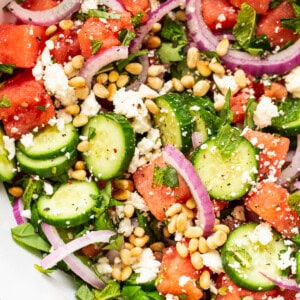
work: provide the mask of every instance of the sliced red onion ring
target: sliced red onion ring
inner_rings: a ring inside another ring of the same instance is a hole
[[[102,0],[99,2],[104,5],[112,9],[112,10],[121,11],[125,11],[125,10],[124,6],[119,2],[121,1],[113,0]]]
[[[262,275],[275,284],[280,288],[285,289],[297,291],[300,291],[300,285],[298,285],[295,279],[291,279],[286,277],[279,277],[273,278],[268,275],[264,273],[261,273]]]
[[[196,131],[192,133],[192,144],[194,149],[198,147],[204,142],[203,135],[201,132],[197,131]]]
[[[73,240],[68,243],[58,247],[48,255],[41,260],[41,266],[45,269],[53,268],[57,263],[76,251],[88,245],[96,243],[108,243],[111,237],[116,234],[115,232],[106,230],[100,230],[98,231],[93,231],[89,232],[83,236],[80,237]]]
[[[300,64],[300,39],[286,49],[275,54],[271,54],[265,58],[261,58],[257,56],[253,56],[245,52],[234,50],[229,50],[227,54],[222,59],[228,68],[233,69],[240,67],[254,76],[261,76],[264,74],[284,74]],[[202,0],[186,0],[186,6],[187,24],[191,34],[191,36],[199,49],[204,50],[214,51],[218,43],[218,39],[209,29],[205,23],[202,16],[201,10]]]
[[[22,216],[22,212],[24,208],[24,205],[23,200],[20,196],[20,198],[16,198],[13,203],[13,214],[16,221],[18,225],[22,224],[28,221],[27,220],[27,219]]]
[[[299,180],[295,180],[297,181],[293,182],[294,187],[299,190],[300,190],[300,181]]]
[[[300,135],[297,135],[297,147],[293,157],[290,164],[284,169],[282,171],[278,179],[277,183],[282,185],[286,183],[291,180],[291,178],[295,177],[300,171]]]
[[[82,279],[87,283],[96,288],[101,289],[105,286],[105,282],[104,284],[93,271],[78,258],[73,254],[70,254],[64,258],[65,263],[66,263],[75,274]],[[42,228],[42,229],[46,236],[49,241],[53,247],[55,249],[61,246],[65,245],[63,241],[60,237],[55,227],[44,223],[41,224]]]
[[[92,79],[95,74],[95,73],[108,64],[118,60],[125,59],[128,57],[128,47],[126,46],[115,46],[113,47],[112,47],[102,51],[98,54],[94,55],[86,61],[83,67],[80,71],[80,76],[84,77],[86,80],[86,84],[89,88],[91,85]]]
[[[201,180],[190,161],[175,147],[171,145],[167,145],[163,148],[162,152],[165,162],[171,165],[183,178],[186,182],[190,189],[192,195],[197,205],[197,213],[196,217],[200,227],[202,227],[204,236],[208,236],[212,231],[215,221],[214,208],[206,189]]]
[[[130,46],[130,53],[132,53],[136,52],[141,49],[143,41],[145,37],[151,29],[155,23],[161,20],[164,16],[175,8],[184,3],[184,1],[182,0],[168,0],[160,5],[148,15],[148,19],[140,28],[135,39],[132,42]]]
[[[64,0],[57,6],[47,10],[39,11],[34,11],[24,8],[18,4],[14,1],[10,2],[8,9],[15,15],[17,19],[21,20],[24,24],[32,24],[44,26],[47,26],[58,23],[59,21],[69,17],[75,12],[79,10],[81,5],[81,0]]]

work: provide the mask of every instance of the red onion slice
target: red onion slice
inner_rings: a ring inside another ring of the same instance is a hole
[[[261,273],[262,275],[275,284],[280,288],[285,289],[297,291],[300,291],[300,285],[298,285],[295,279],[291,279],[286,277],[279,277],[273,278],[264,273]]]
[[[204,141],[203,134],[201,132],[197,131],[196,131],[192,133],[192,144],[194,149],[200,146]]]
[[[82,279],[87,283],[96,288],[101,289],[105,286],[105,282],[104,284],[93,271],[78,258],[73,254],[70,254],[64,258],[65,263],[66,263],[75,274]],[[63,241],[60,237],[55,227],[44,223],[41,224],[42,228],[42,229],[46,236],[49,241],[53,247],[55,249],[61,246],[65,245]]]
[[[190,161],[175,147],[171,145],[167,145],[163,148],[162,152],[165,162],[171,165],[183,178],[186,182],[190,189],[192,195],[197,205],[197,213],[196,217],[200,227],[202,227],[204,236],[208,236],[212,232],[214,225],[215,221],[214,208],[211,200],[208,193],[199,176]]]
[[[261,58],[257,56],[253,56],[245,52],[234,50],[229,50],[227,54],[222,59],[228,68],[233,69],[240,67],[254,76],[261,76],[264,74],[283,74],[300,64],[300,39],[286,49],[275,54],[272,54],[265,58]],[[201,10],[202,0],[187,0],[186,3],[187,25],[191,33],[191,36],[199,49],[204,50],[214,51],[218,43],[218,38],[209,29],[205,23],[202,16]]]
[[[15,15],[17,19],[21,20],[24,24],[32,24],[44,26],[47,26],[58,23],[59,21],[69,17],[75,12],[79,10],[81,6],[81,0],[64,0],[57,6],[47,10],[39,11],[34,11],[24,8],[18,4],[14,1],[10,2],[8,8],[11,12],[11,13]]]
[[[277,183],[282,185],[288,182],[289,181],[300,172],[300,135],[297,135],[297,147],[291,162],[285,169],[283,169],[278,179]]]
[[[104,5],[112,9],[112,10],[121,11],[125,11],[125,10],[124,6],[119,2],[121,1],[113,0],[102,0],[99,2]]]
[[[18,225],[22,224],[28,221],[27,220],[27,219],[22,216],[22,212],[24,209],[24,205],[23,200],[20,196],[20,198],[16,198],[13,203],[13,214],[16,221]]]
[[[132,53],[136,52],[141,49],[143,40],[148,33],[156,22],[160,21],[164,16],[175,8],[184,3],[184,1],[182,0],[168,0],[160,5],[148,15],[148,20],[142,25],[137,33],[136,37],[132,42],[130,46],[130,53]]]
[[[94,55],[86,61],[83,67],[80,71],[80,76],[84,77],[86,80],[86,84],[89,88],[91,85],[92,79],[95,74],[95,73],[108,64],[118,60],[125,59],[128,57],[128,47],[126,46],[115,46],[110,48],[109,48],[102,51],[98,54]]]
[[[57,263],[76,251],[88,245],[100,242],[104,243],[108,243],[111,237],[116,234],[115,232],[106,230],[100,230],[98,231],[93,231],[89,232],[83,236],[80,237],[73,240],[68,243],[58,247],[48,255],[41,260],[41,266],[45,269],[53,268]]]

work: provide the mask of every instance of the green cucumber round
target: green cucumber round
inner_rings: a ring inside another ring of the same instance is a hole
[[[135,135],[131,125],[125,117],[114,113],[106,113],[104,114],[99,114],[93,117],[89,120],[88,124],[83,127],[82,131],[82,135],[88,139],[89,143],[89,150],[83,153],[83,158],[90,172],[97,178],[103,180],[107,180],[118,176],[126,171],[133,157],[135,148]]]
[[[37,208],[40,218],[47,223],[62,228],[73,227],[87,222],[93,214],[93,209],[97,203],[97,197],[99,193],[98,185],[94,182],[80,181],[70,181],[70,182],[60,185],[53,195],[41,195],[37,201]]]

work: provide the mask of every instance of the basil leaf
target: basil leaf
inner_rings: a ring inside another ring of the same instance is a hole
[[[122,45],[127,46],[128,46],[135,37],[136,36],[135,33],[127,29],[123,29],[118,33],[119,39],[120,40]]]
[[[109,244],[104,247],[103,249],[108,250],[115,250],[119,251],[122,247],[124,240],[124,236],[121,234],[115,234],[117,235],[112,236],[109,241]]]
[[[169,187],[178,187],[179,185],[178,175],[176,170],[170,166],[162,167],[155,165],[154,169],[153,180],[153,187],[155,187],[165,185]]]
[[[93,289],[94,296],[94,300],[112,300],[119,299],[117,298],[121,295],[120,284],[113,280],[109,280],[106,285],[102,290],[99,290]]]
[[[92,50],[92,54],[96,54],[99,50],[103,44],[103,42],[98,40],[91,40]]]

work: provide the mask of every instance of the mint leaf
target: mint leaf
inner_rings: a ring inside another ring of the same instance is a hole
[[[296,18],[283,18],[280,20],[280,24],[284,27],[290,29],[294,31],[298,34],[300,34],[300,5],[299,5],[295,3],[292,4],[295,14]]]
[[[155,165],[154,169],[153,180],[153,186],[155,187],[165,185],[169,187],[177,187],[179,186],[178,175],[176,170],[170,166],[162,167]]]
[[[117,298],[121,295],[120,284],[113,280],[110,280],[102,290],[99,290],[93,289],[94,296],[94,300],[112,300],[119,299]]]
[[[127,46],[128,46],[135,37],[136,36],[135,33],[127,29],[123,29],[118,33],[119,39],[122,45]]]
[[[92,49],[92,53],[93,55],[97,53],[103,44],[103,42],[98,40],[91,40]]]
[[[119,251],[122,248],[124,240],[124,236],[121,234],[117,234],[113,236],[112,236],[109,241],[109,244],[104,247],[103,249],[106,250],[115,250]]]
[[[76,297],[80,300],[94,300],[94,295],[92,291],[91,291],[87,285],[81,285],[76,292]]]
[[[183,47],[186,45],[177,45],[177,46],[172,43],[164,43],[166,42],[162,43],[160,47],[157,51],[157,52],[162,63],[177,62],[181,61],[183,60],[183,56],[181,52]]]
[[[295,213],[297,213],[299,217],[300,215],[300,191],[296,191],[298,192],[295,192],[289,196],[287,200],[288,204],[291,208],[293,210],[297,212]]]
[[[138,13],[134,15],[131,19],[131,22],[134,27],[138,27],[141,23],[142,17],[143,19],[144,13],[142,12],[138,12]]]
[[[225,103],[221,111],[220,112],[220,117],[223,123],[226,124],[230,124],[232,122],[233,118],[233,113],[230,106],[231,91],[229,88],[225,96]]]

